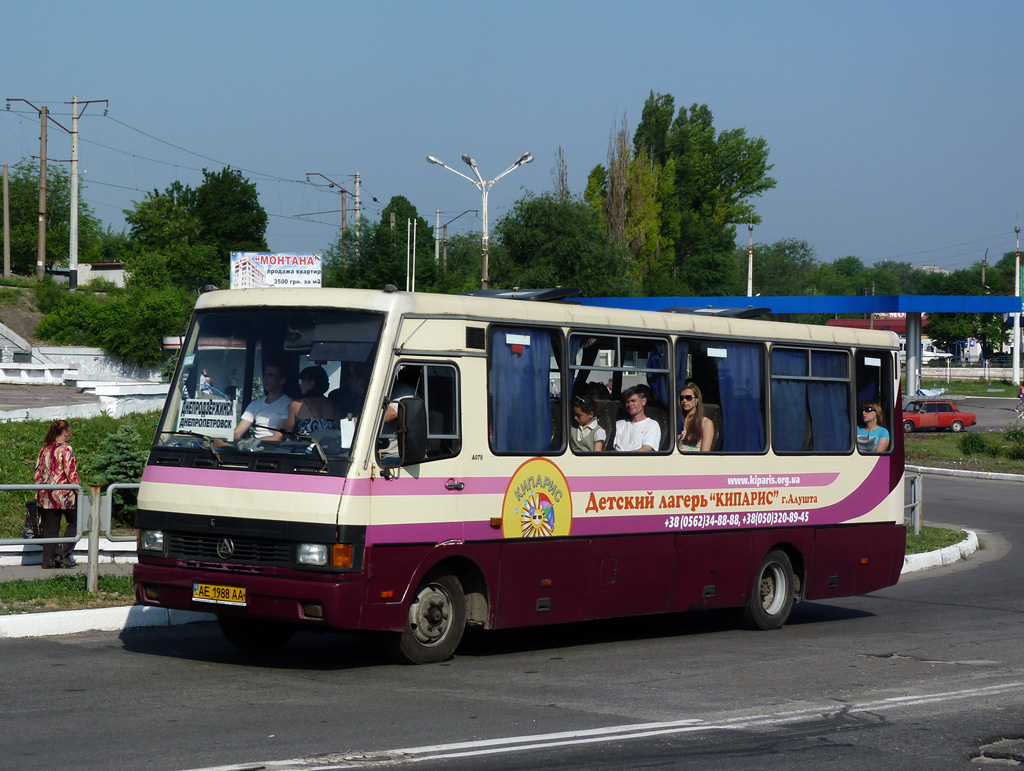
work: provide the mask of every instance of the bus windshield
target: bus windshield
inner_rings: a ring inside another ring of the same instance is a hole
[[[275,311],[262,308],[249,311],[212,311],[197,314],[182,349],[180,360],[156,442],[158,448],[202,448],[218,456],[223,452],[298,455],[324,459],[349,455],[355,427],[363,413],[370,372],[377,353],[384,319],[383,315],[357,311],[299,308]]]

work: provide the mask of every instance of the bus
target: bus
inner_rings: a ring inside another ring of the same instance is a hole
[[[384,633],[401,659],[415,664],[443,661],[453,656],[467,626],[495,629],[680,612],[698,608],[737,608],[753,629],[778,629],[796,602],[864,594],[897,583],[904,558],[903,439],[899,420],[899,343],[892,333],[677,312],[637,311],[549,301],[412,293],[386,290],[269,288],[208,292],[196,304],[139,490],[136,595],[142,605],[213,612],[226,639],[242,648],[281,646],[299,629]],[[313,371],[334,416],[303,425],[274,416],[260,424],[260,406],[310,403],[297,388]],[[696,384],[714,435],[702,452],[680,452],[681,390]],[[638,393],[659,430],[648,451],[615,451],[638,416],[627,412],[621,396]],[[601,451],[573,450],[574,404],[587,403],[607,437]],[[860,409],[877,404],[879,426],[888,427],[888,448],[872,453],[857,444]],[[204,371],[215,386],[212,396],[199,390]],[[238,382],[230,398],[218,389],[229,377]]]

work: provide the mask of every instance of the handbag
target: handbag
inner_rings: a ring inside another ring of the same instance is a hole
[[[35,501],[26,501],[25,505],[26,511],[23,535],[24,539],[40,538],[41,528],[41,514]]]

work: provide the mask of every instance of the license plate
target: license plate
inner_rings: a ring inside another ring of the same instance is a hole
[[[246,606],[246,587],[240,587],[224,586],[193,582],[193,601],[240,606]]]

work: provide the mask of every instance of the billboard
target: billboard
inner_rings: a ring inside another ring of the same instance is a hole
[[[321,287],[322,258],[320,253],[307,254],[252,252],[231,252],[231,274],[230,289],[272,287]]]

